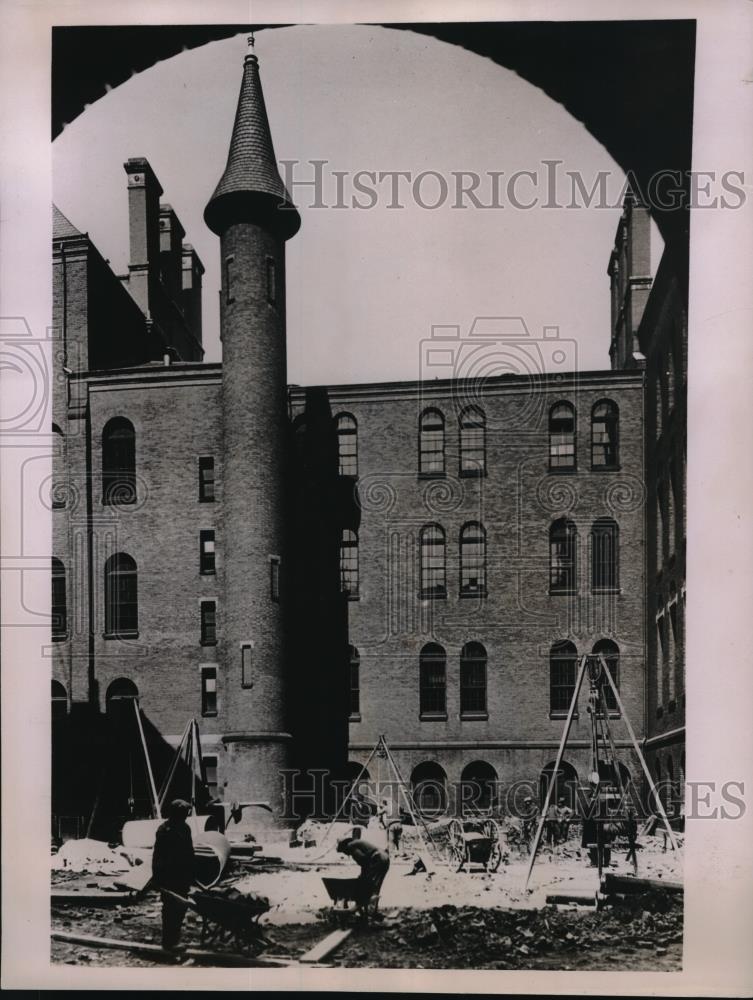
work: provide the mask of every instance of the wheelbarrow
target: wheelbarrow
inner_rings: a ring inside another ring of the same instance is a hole
[[[467,864],[470,870],[471,864],[481,865],[488,872],[496,872],[501,862],[502,854],[500,830],[495,820],[489,818],[481,820],[462,821],[453,819],[448,828],[448,861],[459,873]]]
[[[202,947],[229,947],[237,953],[253,957],[274,943],[264,935],[263,929],[258,922],[260,917],[271,909],[269,901],[266,897],[253,893],[243,894],[234,888],[221,890],[196,892],[186,898],[169,890],[163,890],[197,913],[201,920],[200,943]]]
[[[361,877],[353,878],[339,878],[323,877],[322,881],[329,896],[333,903],[331,913],[336,919],[340,912],[354,912],[364,923],[370,919],[382,919],[378,914],[378,908],[380,896],[378,892],[374,893],[371,888]],[[338,903],[343,904],[338,912]],[[350,908],[350,903],[354,904],[353,909]]]

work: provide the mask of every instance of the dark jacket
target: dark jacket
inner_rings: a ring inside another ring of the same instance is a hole
[[[152,863],[152,872],[155,883],[160,887],[167,888],[179,893],[186,893],[194,882],[194,852],[191,831],[185,821],[170,819],[160,825],[156,834]]]

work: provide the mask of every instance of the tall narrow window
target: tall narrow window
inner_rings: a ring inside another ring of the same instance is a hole
[[[359,593],[359,567],[358,536],[356,532],[350,529],[345,529],[342,534],[340,552],[340,570],[341,592],[350,600],[358,599]]]
[[[461,571],[460,592],[461,597],[478,596],[486,596],[486,535],[484,527],[479,522],[472,522],[463,526],[460,533],[460,567]]]
[[[461,715],[485,715],[487,706],[486,700],[487,682],[487,658],[484,646],[476,642],[469,642],[462,648],[460,662],[460,709]]]
[[[351,414],[343,413],[336,417],[336,429],[338,445],[339,475],[357,478],[358,469],[357,422]]]
[[[460,413],[460,475],[465,477],[484,476],[486,471],[485,414],[480,408],[473,406],[468,406]]]
[[[135,636],[138,631],[137,565],[133,558],[124,553],[117,553],[109,558],[105,565],[105,632],[108,637]]]
[[[575,411],[572,405],[566,402],[561,402],[556,404],[551,408],[549,418],[549,465],[552,470],[574,470],[576,466],[575,431]]]
[[[593,654],[603,656],[615,685],[619,689],[620,682],[619,673],[619,648],[612,640],[604,639],[597,642],[593,648]],[[610,712],[617,711],[617,704],[613,690],[605,676],[603,682],[603,692],[606,705]]]
[[[216,755],[207,755],[202,757],[205,781],[210,798],[216,798],[218,790],[218,759]]]
[[[612,519],[599,519],[594,523],[591,534],[592,544],[592,586],[594,591],[615,590],[619,588],[618,575],[618,526]]]
[[[576,564],[577,532],[574,524],[566,519],[561,519],[554,522],[550,528],[550,593],[573,593],[576,589]]]
[[[353,646],[349,646],[349,713],[351,718],[360,718],[360,656],[358,650]]]
[[[58,559],[53,557],[52,562],[51,624],[51,636],[54,642],[67,638],[67,610],[66,587],[66,574],[64,564]]]
[[[446,654],[442,646],[431,643],[424,646],[420,655],[420,716],[446,716]]]
[[[272,555],[269,559],[270,579],[270,598],[273,602],[278,603],[280,599],[280,557]]]
[[[557,642],[551,647],[550,656],[550,715],[566,715],[569,710],[575,689],[576,677],[577,652],[575,647],[570,641]]]
[[[267,300],[270,305],[275,305],[277,301],[277,288],[276,265],[275,260],[271,257],[267,257],[266,262],[267,292]]]
[[[618,452],[619,410],[614,402],[607,400],[602,400],[594,405],[592,410],[591,429],[592,438],[591,443],[591,463],[593,469],[617,469],[619,460]]]
[[[217,671],[215,666],[203,666],[201,669],[201,712],[202,716],[217,716]]]
[[[53,470],[51,493],[51,506],[53,510],[65,508],[67,500],[67,492],[64,473],[65,467],[65,440],[63,434],[58,425],[53,424],[53,454],[52,458]]]
[[[205,600],[200,603],[201,626],[201,645],[215,645],[217,641],[216,632],[216,602],[213,600]]]
[[[428,525],[420,531],[420,572],[421,576],[420,591],[420,597],[446,597],[446,578],[445,535],[444,530],[438,525]]]
[[[421,414],[419,436],[419,474],[428,477],[444,476],[445,472],[445,431],[444,418],[441,412],[435,409],[428,409]]]
[[[211,575],[215,574],[216,570],[215,534],[214,530],[202,530],[200,533],[200,573],[203,575]]]
[[[204,456],[199,458],[199,498],[200,502],[213,502],[215,499],[215,468],[214,457],[210,456]]]
[[[253,687],[253,644],[249,642],[241,644],[241,685],[244,689]]]
[[[122,505],[136,503],[135,446],[135,432],[132,424],[126,418],[116,417],[107,422],[102,433],[102,502],[106,505]]]
[[[235,301],[233,284],[235,267],[235,259],[233,255],[225,257],[225,300],[227,305],[231,304]]]

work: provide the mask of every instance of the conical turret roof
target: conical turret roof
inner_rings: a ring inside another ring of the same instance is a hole
[[[262,89],[257,58],[252,52],[245,56],[243,75],[227,163],[223,174],[204,212],[205,223],[218,235],[231,223],[248,221],[271,226],[286,239],[294,235],[300,225],[300,217],[289,196],[278,170]]]

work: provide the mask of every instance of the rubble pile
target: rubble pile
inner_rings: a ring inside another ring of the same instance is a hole
[[[628,898],[614,906],[586,913],[549,907],[539,910],[486,909],[445,905],[424,911],[400,910],[387,914],[379,927],[366,933],[384,939],[377,946],[380,952],[391,951],[420,954],[423,967],[476,968],[529,968],[537,956],[557,955],[564,968],[570,955],[581,955],[591,949],[614,947],[624,956],[640,949],[651,949],[657,956],[666,954],[668,944],[682,941],[683,914],[681,897],[655,890]],[[346,945],[339,958],[346,965],[362,951],[368,954],[370,941],[361,934]]]

